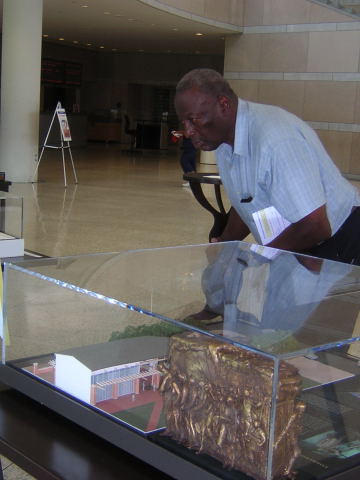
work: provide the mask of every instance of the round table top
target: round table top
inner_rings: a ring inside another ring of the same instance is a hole
[[[183,178],[184,180],[191,181],[197,183],[215,184],[221,185],[222,183],[221,179],[218,173],[214,172],[210,173],[202,172],[196,172],[192,173],[184,173]]]

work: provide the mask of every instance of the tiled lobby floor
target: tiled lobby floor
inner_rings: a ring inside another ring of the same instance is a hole
[[[206,242],[209,231],[212,225],[212,216],[201,207],[193,197],[189,188],[182,187],[182,174],[177,150],[166,153],[139,153],[131,155],[123,152],[118,145],[91,144],[88,148],[72,149],[79,184],[74,185],[71,170],[67,164],[68,187],[65,189],[60,152],[48,151],[44,154],[39,170],[39,182],[34,184],[16,184],[11,187],[11,193],[18,194],[24,197],[24,228],[25,248],[52,256],[60,256],[84,253],[117,251],[125,249],[133,249]],[[213,171],[217,167],[201,165],[202,170]],[[208,191],[213,197],[213,187],[209,186]]]

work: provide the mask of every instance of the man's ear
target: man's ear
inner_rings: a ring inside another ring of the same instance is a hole
[[[221,95],[218,97],[218,101],[221,109],[223,113],[227,113],[229,112],[231,107],[231,103],[229,98],[223,95]]]

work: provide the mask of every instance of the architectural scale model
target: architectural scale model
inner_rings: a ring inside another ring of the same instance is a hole
[[[44,361],[34,359],[32,366],[25,369],[47,381],[81,401],[99,408],[122,419],[120,412],[148,404],[154,404],[154,408],[149,410],[149,421],[144,428],[145,431],[154,430],[165,427],[158,422],[162,407],[162,398],[158,391],[160,376],[157,365],[167,357],[169,338],[148,336],[142,337],[128,338],[97,344],[68,349],[64,351],[52,354],[44,366]]]

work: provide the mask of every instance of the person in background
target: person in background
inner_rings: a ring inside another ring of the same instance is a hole
[[[184,174],[189,173],[196,173],[196,159],[197,153],[195,148],[190,138],[185,135],[183,131],[177,130],[179,131],[173,130],[170,134],[177,139],[182,139],[182,147],[181,145],[182,152],[180,162]],[[186,182],[181,185],[184,187],[189,187],[189,182]]]
[[[122,122],[123,116],[125,112],[123,110],[121,102],[117,102],[115,110],[115,118],[118,122]]]
[[[226,80],[216,71],[209,69],[195,69],[186,74],[179,82],[176,89],[175,105],[178,116],[184,127],[184,135],[190,138],[195,148],[207,151],[216,150],[217,163],[222,182],[232,206],[225,229],[220,236],[211,241],[242,240],[251,232],[258,243],[275,248],[305,253],[315,256],[360,265],[360,192],[345,179],[330,158],[313,129],[298,117],[276,106],[258,104],[239,99]]]

